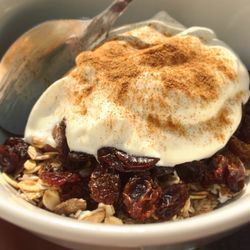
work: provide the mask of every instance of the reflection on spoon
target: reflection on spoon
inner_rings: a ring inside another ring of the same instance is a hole
[[[9,132],[15,134],[22,135],[28,116],[33,105],[44,90],[52,83],[61,77],[70,69],[74,66],[74,61],[76,56],[80,51],[92,48],[105,38],[114,23],[123,12],[132,0],[116,0],[105,10],[102,13],[90,20],[67,20],[49,21],[41,24],[30,30],[20,37],[10,48],[6,53],[1,62],[0,67],[0,127]]]

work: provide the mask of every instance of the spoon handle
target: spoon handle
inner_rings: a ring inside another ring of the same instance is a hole
[[[80,40],[81,40],[82,44],[82,48],[83,50],[91,48],[95,44],[96,44],[106,37],[111,28],[120,15],[125,11],[129,4],[133,0],[116,0],[106,9],[98,15],[92,19],[84,31]]]

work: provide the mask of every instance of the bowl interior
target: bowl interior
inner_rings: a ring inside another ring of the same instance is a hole
[[[131,4],[130,8],[120,19],[116,25],[149,19],[153,15],[162,10],[166,11],[172,16],[186,26],[206,26],[215,30],[219,37],[231,46],[240,56],[250,69],[250,32],[247,30],[250,25],[250,2],[245,0],[232,1],[224,0],[219,1],[213,0],[201,0],[197,1],[191,0],[157,0],[153,4],[151,0],[136,0]],[[0,0],[0,58],[13,41],[25,31],[35,25],[45,20],[63,18],[72,18],[91,17],[95,15],[107,6],[113,0],[51,0]],[[211,13],[213,13],[213,17],[211,19]]]
[[[220,233],[250,221],[250,185],[247,186],[242,196],[229,204],[213,212],[182,221],[161,223],[149,225],[111,226],[82,223],[58,216],[33,206],[17,196],[16,191],[8,186],[0,174],[0,209],[2,218],[27,229],[43,235],[70,241],[99,244],[103,245],[132,246],[166,244],[172,244],[189,241]],[[184,1],[180,0],[158,0],[153,3],[149,0],[136,0],[132,5],[129,11],[119,20],[118,24],[132,22],[147,19],[160,10],[164,9],[185,25],[203,25],[215,29],[220,37],[233,47],[239,54],[250,69],[250,33],[245,31],[250,24],[249,16],[250,12],[250,4],[243,0],[234,1],[210,1],[202,0],[198,1],[188,0]],[[106,0],[52,0],[11,0],[0,0],[0,58],[13,41],[26,30],[39,23],[48,19],[92,17],[112,1]],[[7,136],[4,132],[0,130],[0,144],[4,141]],[[213,12],[213,18],[210,17]]]

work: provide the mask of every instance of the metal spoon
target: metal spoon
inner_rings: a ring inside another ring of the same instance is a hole
[[[49,21],[41,24],[28,31],[19,38],[10,48],[4,56],[0,64],[0,127],[6,131],[18,135],[23,135],[26,122],[31,109],[35,102],[47,87],[56,80],[63,76],[67,71],[73,67],[75,58],[80,51],[86,50],[92,48],[106,37],[113,24],[124,11],[128,5],[133,0],[116,0],[105,10],[100,14],[90,20],[63,20]]]

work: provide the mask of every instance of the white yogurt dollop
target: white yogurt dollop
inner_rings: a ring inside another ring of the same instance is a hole
[[[96,155],[98,149],[104,146],[112,146],[134,155],[160,157],[158,165],[169,166],[206,158],[211,156],[225,146],[227,142],[239,125],[242,115],[242,105],[249,99],[249,78],[247,70],[238,57],[223,43],[217,39],[211,30],[199,27],[193,27],[176,34],[165,34],[164,27],[168,30],[168,24],[162,24],[160,29],[154,26],[131,27],[131,30],[121,35],[116,40],[107,42],[92,52],[84,52],[78,56],[76,68],[65,77],[52,84],[43,94],[34,106],[26,126],[25,137],[27,141],[31,142],[33,137],[45,140],[49,145],[56,146],[52,136],[52,131],[55,125],[65,118],[66,122],[66,136],[71,150],[84,152]]]

